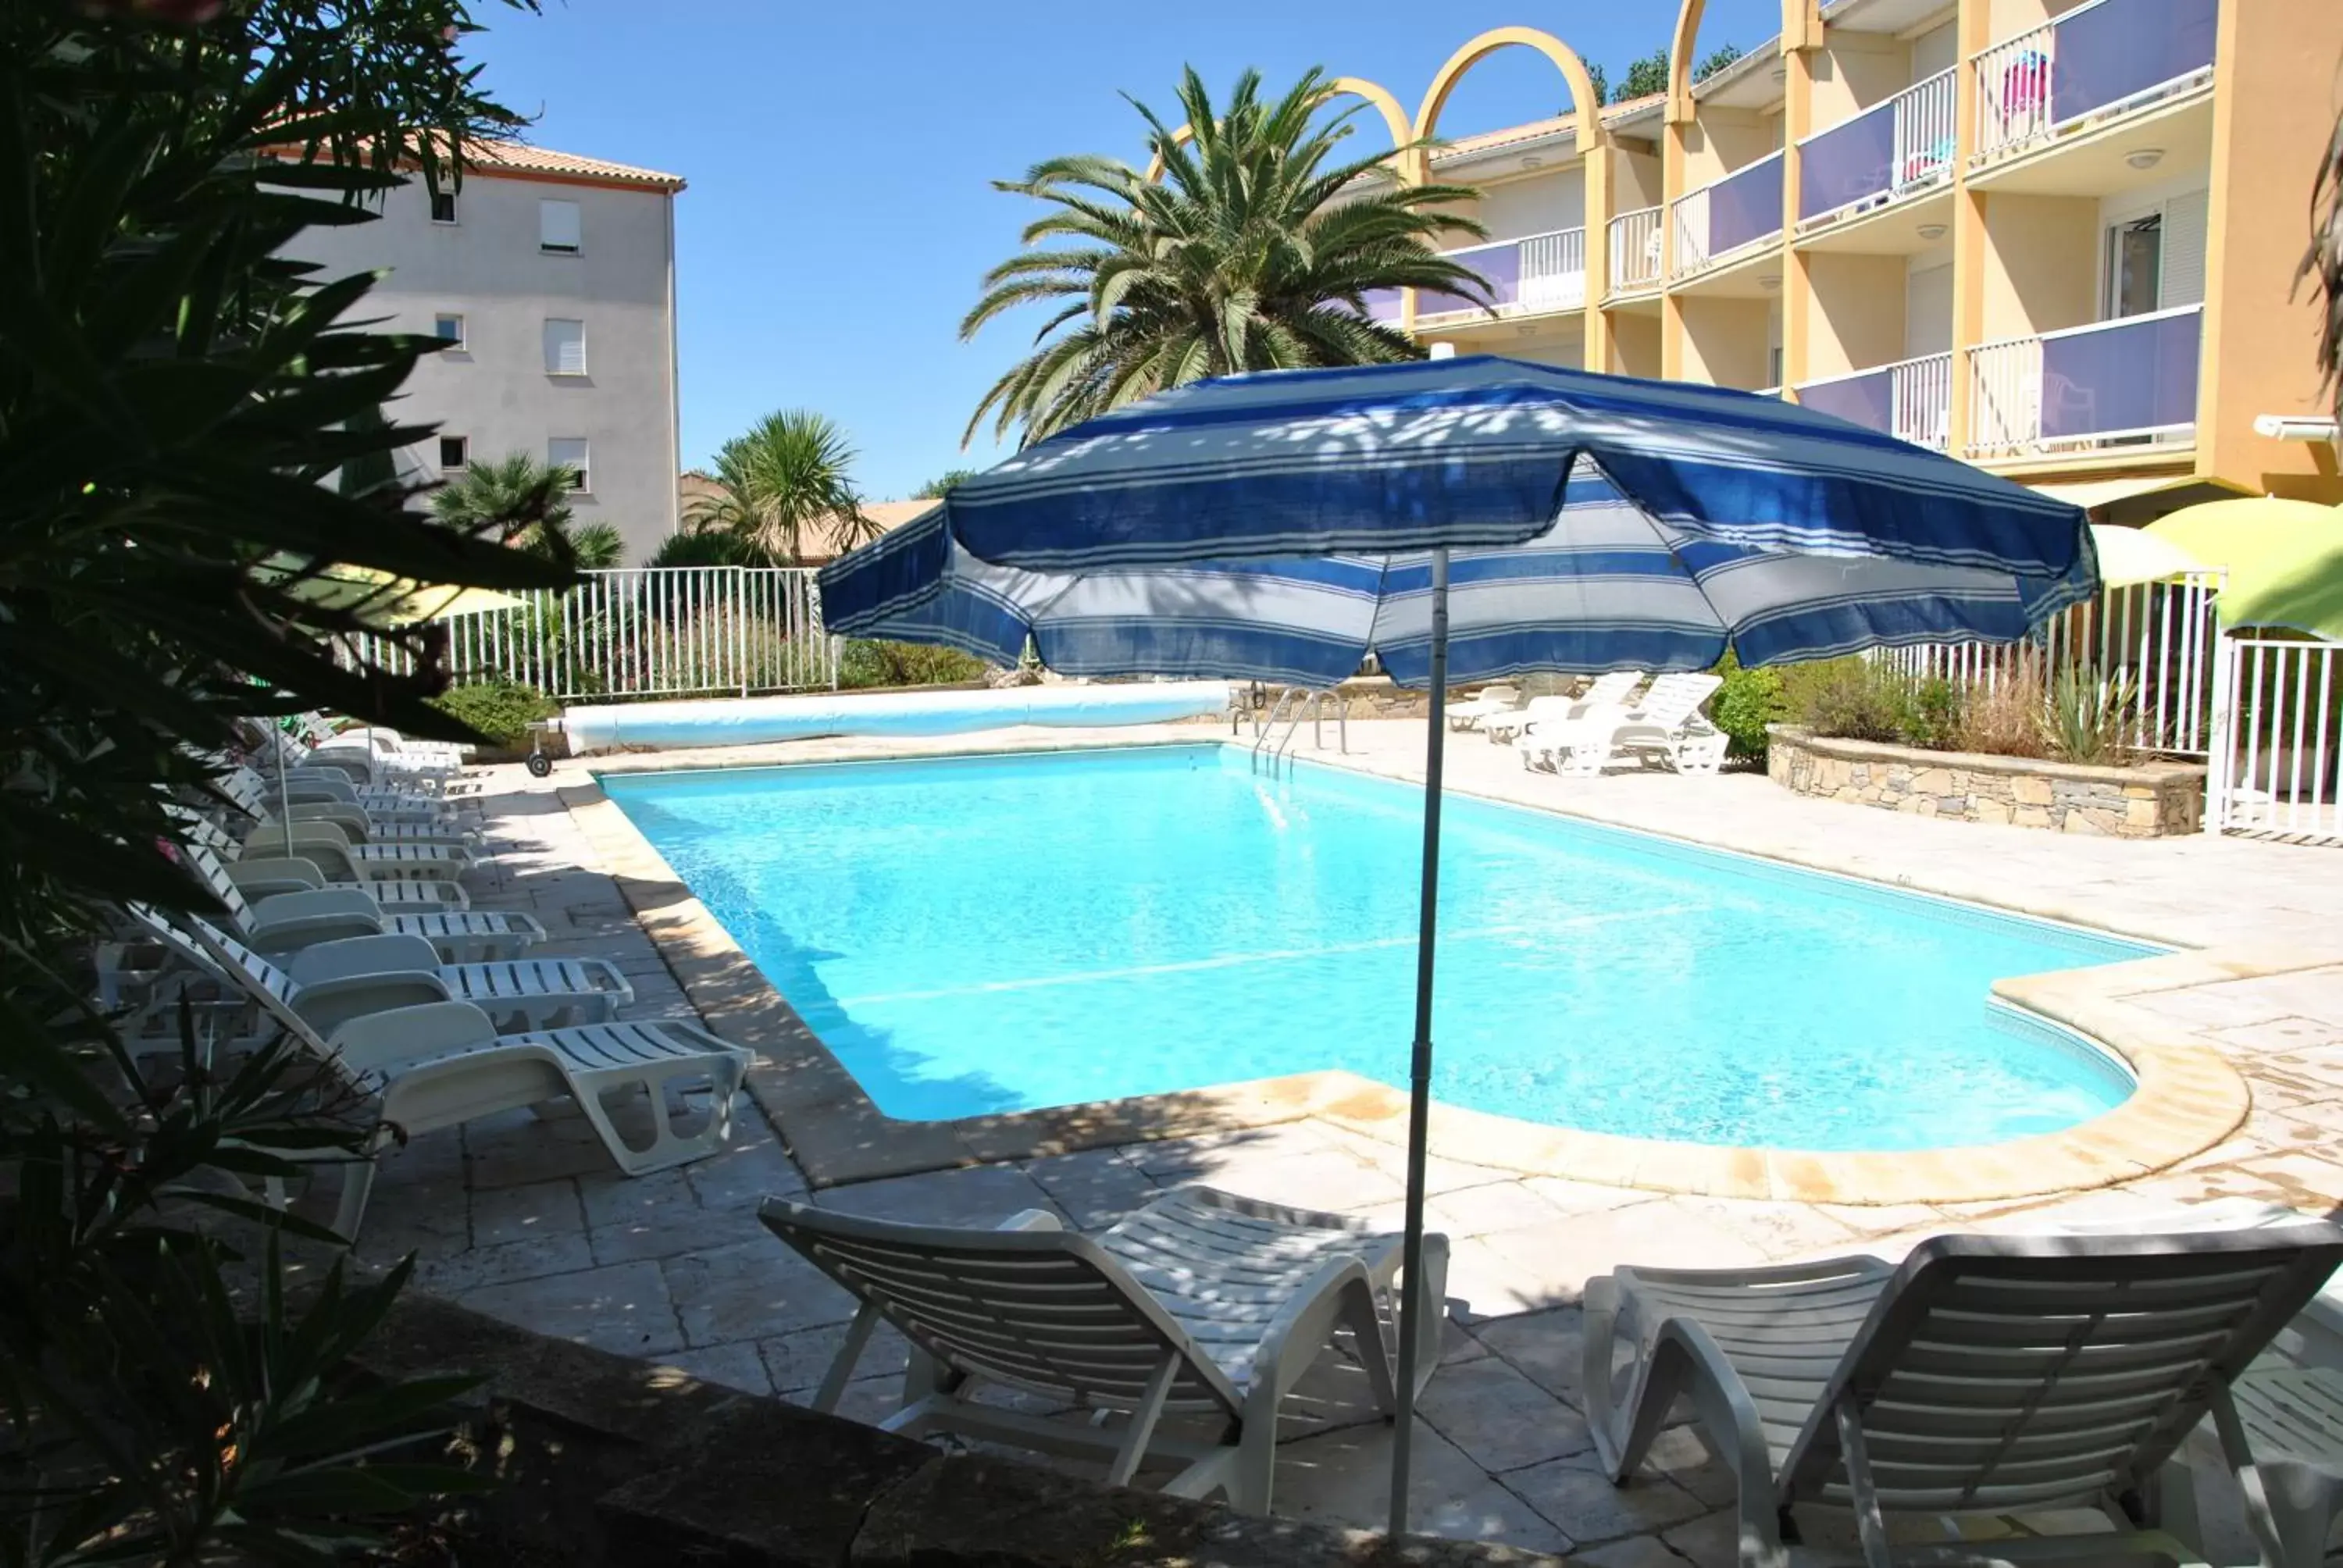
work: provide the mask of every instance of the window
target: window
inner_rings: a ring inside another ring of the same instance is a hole
[[[460,350],[466,347],[465,317],[459,313],[439,313],[435,317],[435,335],[442,342]]]
[[[544,324],[544,370],[549,376],[586,376],[587,370],[585,325],[580,319],[548,318]]]
[[[580,209],[575,201],[547,199],[540,201],[540,250],[547,253],[575,255],[581,251]]]
[[[574,480],[569,488],[574,492],[589,492],[589,447],[587,438],[555,437],[549,440],[548,446],[548,467],[570,469]]]
[[[2160,308],[2162,247],[2162,219],[2160,214],[2114,226],[2108,232],[2107,260],[2107,317],[2117,318],[2149,313]]]
[[[443,472],[458,471],[468,467],[468,440],[465,436],[443,436],[438,437],[438,466]]]
[[[436,191],[429,194],[430,219],[434,224],[453,225],[458,223],[458,197],[452,191]]]

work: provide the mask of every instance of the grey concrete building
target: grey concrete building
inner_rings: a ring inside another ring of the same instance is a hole
[[[308,231],[292,249],[336,274],[374,266],[389,270],[363,309],[398,328],[446,337],[452,347],[425,359],[388,415],[397,422],[437,422],[438,437],[402,454],[403,467],[421,478],[452,477],[468,465],[520,451],[578,469],[584,483],[574,498],[577,523],[613,523],[627,541],[628,562],[639,562],[676,528],[679,458],[673,202],[685,182],[675,176],[523,145],[477,148],[460,190],[431,196],[418,180],[388,195],[381,222]]]

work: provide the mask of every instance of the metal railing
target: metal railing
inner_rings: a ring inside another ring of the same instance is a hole
[[[1798,403],[1940,452],[1947,447],[1952,355],[1948,352],[1916,357],[1863,371],[1798,383]]]
[[[1703,269],[1745,248],[1780,235],[1783,212],[1783,154],[1779,150],[1677,199],[1670,207],[1674,245],[1673,276],[1681,277]]]
[[[1658,286],[1665,273],[1661,225],[1663,207],[1653,206],[1624,213],[1609,220],[1607,226],[1609,272],[1608,287],[1615,293]]]
[[[1967,458],[2026,457],[2058,449],[2193,438],[2197,405],[2202,307],[2192,305],[2034,336],[2006,339],[1970,347],[1971,387]]]
[[[518,607],[447,618],[449,660],[459,680],[508,678],[559,699],[835,688],[838,680],[838,643],[823,630],[815,571],[809,568],[630,568],[582,573],[580,583],[565,592],[528,594]],[[351,648],[357,657],[400,669],[407,658],[397,646],[362,634]]]
[[[2102,691],[2125,679],[2134,688],[2120,740],[2133,750],[2170,756],[2208,757],[2217,722],[2213,698],[2219,683],[2214,602],[2226,574],[2209,570],[2165,582],[2127,585],[2071,608],[2048,622],[2038,641],[2012,647],[1973,644],[1924,645],[1884,650],[1878,657],[1912,679],[1936,678],[1989,693],[2011,678],[2028,678],[2046,689],[2076,664],[2092,671]]]
[[[2247,629],[2219,637],[2214,686],[2222,699],[2216,708],[2208,767],[2207,830],[2343,844],[2343,808],[2338,808],[2338,759],[2343,757],[2343,667],[2338,667],[2343,643],[2260,629]]]
[[[1486,280],[1499,316],[1516,316],[1579,308],[1585,303],[1585,230],[1578,226],[1443,252],[1443,256],[1473,269]],[[1427,289],[1418,294],[1417,320],[1462,314],[1483,315],[1483,306],[1468,297]]]
[[[2091,0],[2052,21],[1991,45],[1973,56],[1977,111],[1974,165],[2013,155],[2076,127],[2191,89],[2210,76],[2215,54],[2217,0]]]
[[[1818,223],[1873,207],[1942,183],[1949,176],[1956,156],[1956,67],[1948,67],[1849,120],[1800,140],[1801,168],[1800,224]]]

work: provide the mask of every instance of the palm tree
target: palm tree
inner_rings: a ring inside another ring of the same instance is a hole
[[[429,503],[434,515],[444,522],[474,533],[502,519],[528,518],[528,523],[507,535],[506,542],[540,557],[589,569],[617,565],[624,547],[615,527],[599,523],[572,532],[573,509],[567,498],[576,481],[570,469],[548,467],[526,451],[513,451],[504,457],[470,465],[456,478],[432,493]]]
[[[1477,196],[1470,187],[1392,182],[1383,156],[1332,162],[1334,146],[1350,134],[1350,112],[1321,115],[1333,91],[1324,73],[1312,69],[1274,104],[1261,99],[1259,73],[1245,72],[1221,109],[1192,66],[1184,74],[1178,98],[1193,138],[1185,146],[1152,110],[1132,100],[1147,127],[1147,151],[1163,166],[1160,183],[1121,162],[1094,155],[1052,158],[996,188],[1049,202],[1057,209],[1029,225],[1021,236],[1029,248],[987,274],[984,295],[960,325],[963,340],[1010,308],[1035,300],[1060,306],[1037,336],[1038,349],[991,386],[968,425],[970,437],[990,413],[998,434],[1019,423],[1026,443],[1164,387],[1235,370],[1395,362],[1422,357],[1408,336],[1367,316],[1368,296],[1407,285],[1488,299],[1483,279],[1434,252],[1433,242],[1451,230],[1483,238],[1480,225],[1441,208]]]
[[[862,512],[860,499],[848,475],[856,454],[834,422],[809,410],[786,410],[768,415],[746,434],[728,441],[718,452],[713,477],[719,489],[692,502],[685,519],[693,528],[732,534],[772,560],[797,559],[802,536],[809,525],[824,525],[843,549],[879,537],[880,526]]]

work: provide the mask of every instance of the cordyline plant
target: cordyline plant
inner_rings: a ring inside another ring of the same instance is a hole
[[[91,1001],[91,937],[122,900],[185,908],[205,900],[168,860],[170,792],[198,787],[236,718],[324,706],[423,734],[466,738],[428,699],[447,685],[443,644],[427,627],[390,633],[404,674],[352,657],[372,606],[318,591],[315,578],[360,568],[415,580],[529,590],[568,581],[568,563],[505,548],[502,539],[543,519],[549,491],[466,531],[430,520],[396,476],[391,455],[429,434],[381,417],[429,341],[365,328],[367,276],[331,278],[288,258],[305,227],[372,221],[371,203],[401,179],[459,180],[464,146],[518,124],[480,92],[458,47],[475,25],[459,0],[0,0],[0,1563],[318,1562],[365,1538],[363,1520],[405,1510],[462,1478],[410,1462],[417,1436],[441,1426],[450,1385],[361,1386],[344,1369],[405,1276],[356,1284],[337,1269],[294,1302],[282,1290],[281,1239],[331,1240],[261,1198],[319,1160],[354,1156],[362,1133],[281,1041],[213,1059],[191,1014],[143,1053]]]

